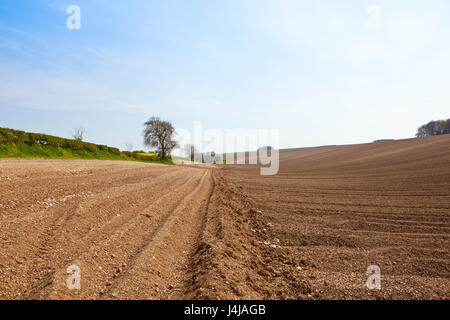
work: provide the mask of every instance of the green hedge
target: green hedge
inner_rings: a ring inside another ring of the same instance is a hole
[[[120,155],[121,153],[119,149],[118,148],[108,147],[108,152],[115,155]]]
[[[26,144],[31,146],[34,145],[44,145],[59,148],[70,149],[80,151],[84,150],[90,152],[94,152],[101,151],[110,153],[116,155],[121,155],[120,149],[109,147],[105,145],[97,145],[92,143],[69,139],[43,134],[30,133],[18,130],[6,128],[0,128],[0,143],[5,144],[9,143],[16,145]]]
[[[7,128],[0,128],[0,148],[3,144],[5,148],[9,145],[18,146],[19,148],[29,146],[41,146],[44,148],[51,147],[56,149],[61,148],[59,152],[61,152],[65,149],[81,154],[85,153],[93,156],[106,153],[115,156],[130,157],[134,159],[143,161],[160,162],[161,158],[157,156],[148,156],[138,155],[138,153],[145,153],[145,151],[132,151],[134,152],[125,151],[121,152],[118,148],[110,147],[77,140],[62,138],[44,134],[31,133]],[[172,160],[170,154],[167,159]],[[38,150],[39,148],[32,150]]]
[[[85,145],[84,146],[87,151],[93,152],[97,152],[98,150],[98,148],[96,144],[90,143],[85,143]]]
[[[108,151],[108,146],[104,145],[97,145],[99,151],[109,152]]]

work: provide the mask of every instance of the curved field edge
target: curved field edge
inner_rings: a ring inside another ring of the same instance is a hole
[[[191,280],[187,288],[186,296],[191,299],[309,299],[313,290],[307,279],[303,277],[298,268],[303,262],[298,262],[291,258],[285,248],[277,245],[275,235],[271,229],[271,225],[264,217],[262,213],[246,193],[243,187],[231,184],[224,176],[222,169],[216,169],[213,176],[214,182],[214,189],[209,201],[207,214],[204,221],[203,230],[197,250],[191,261]]]

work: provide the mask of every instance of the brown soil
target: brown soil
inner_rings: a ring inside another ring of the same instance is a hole
[[[116,161],[50,160],[0,159],[0,298],[7,299],[343,299],[419,299],[450,299],[450,135],[437,137],[359,145],[284,150],[280,152],[280,173],[275,176],[259,176],[259,167],[246,165],[212,167],[168,166]],[[381,267],[382,291],[366,289],[367,269],[371,264]],[[75,264],[81,269],[81,290],[68,290],[66,268]]]
[[[166,298],[179,298],[184,295],[185,285],[190,275],[188,267],[197,244],[212,188],[212,170],[125,162],[66,160],[10,160],[0,161],[1,188],[0,245],[0,298],[17,299],[76,299],[141,298],[155,299]],[[81,268],[81,290],[67,290],[66,281],[69,276],[66,271],[72,264]]]
[[[280,272],[284,282],[271,273],[262,288],[269,288],[262,297],[275,298],[303,298],[324,299],[450,299],[450,135],[379,143],[286,150],[280,152],[280,170],[277,176],[259,176],[259,168],[250,166],[225,166],[223,175],[231,185],[243,188],[256,209],[262,211],[262,218],[266,224],[270,223],[263,238],[272,244],[279,240],[271,265]],[[367,269],[370,265],[378,265],[381,270],[381,291],[366,289]],[[257,235],[261,235],[261,227],[256,229]],[[260,243],[260,247],[269,247]]]

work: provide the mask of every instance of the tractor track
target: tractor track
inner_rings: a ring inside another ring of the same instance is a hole
[[[144,268],[147,273],[151,265],[142,265],[149,255],[157,255],[163,262],[170,250],[180,251],[180,257],[173,256],[172,264],[160,269],[168,279],[177,259],[177,266],[188,260],[197,243],[191,240],[198,235],[205,210],[204,206],[211,191],[211,169],[111,162],[61,161],[46,160],[26,161],[27,169],[25,173],[17,162],[3,159],[1,170],[9,169],[8,175],[13,177],[12,185],[21,187],[13,193],[10,186],[3,184],[0,188],[7,189],[0,203],[11,203],[9,196],[24,205],[18,209],[1,211],[0,241],[0,280],[2,284],[0,298],[13,299],[91,299],[95,298],[106,299],[120,296],[113,291],[120,290],[122,298],[156,298],[160,296],[151,282],[143,282],[138,270]],[[66,273],[67,266],[79,265],[81,271],[82,289],[73,291],[67,288],[66,280],[70,275]],[[46,198],[50,194],[53,202],[43,207],[35,204],[45,197],[33,194],[39,185]],[[167,246],[166,235],[174,238],[174,242]],[[79,173],[79,175],[66,174],[68,170]],[[48,174],[47,184],[43,184],[45,178],[43,172]],[[133,293],[134,288],[141,288],[139,294]],[[68,194],[78,195],[66,199]],[[61,165],[70,169],[61,170]],[[83,175],[83,169],[89,173]]]

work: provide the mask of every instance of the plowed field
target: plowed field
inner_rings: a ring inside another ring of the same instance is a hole
[[[208,167],[151,165],[142,163],[112,161],[0,159],[0,298],[7,299],[352,299],[450,299],[450,135],[436,137],[357,145],[280,150],[280,172],[274,176],[260,176],[258,165],[232,165]],[[381,270],[381,290],[368,290],[366,268],[376,264]],[[67,267],[76,265],[80,269],[81,289],[69,289]]]

